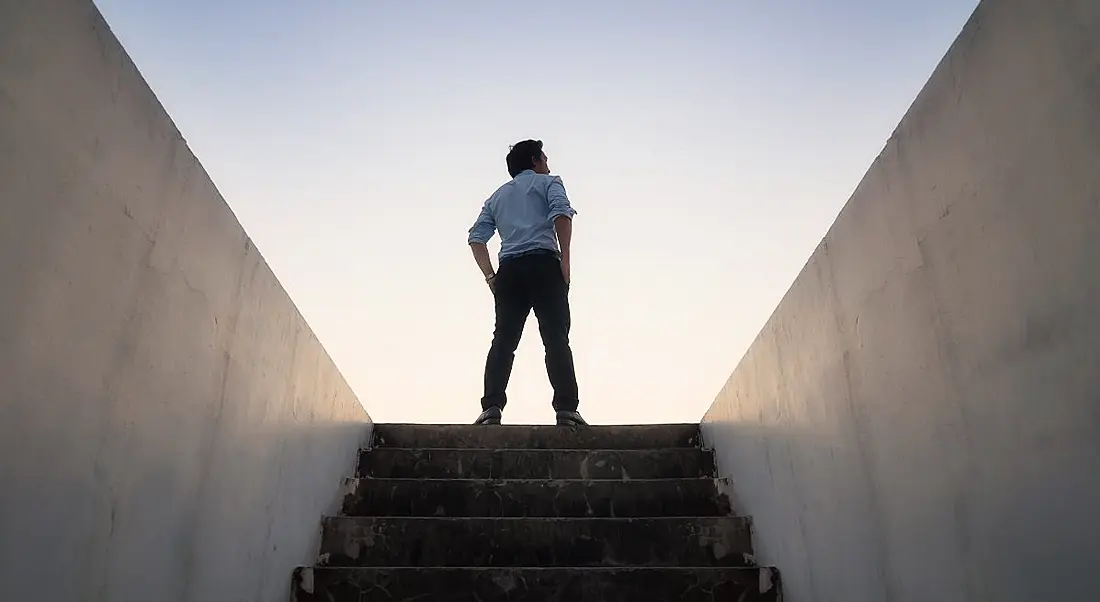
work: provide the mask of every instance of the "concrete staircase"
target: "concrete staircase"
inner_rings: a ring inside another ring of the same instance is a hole
[[[373,446],[361,453],[356,478],[349,480],[341,516],[324,518],[319,564],[296,570],[293,580],[294,602],[452,601],[457,602],[655,602],[780,601],[779,571],[754,565],[749,519],[731,516],[728,500],[716,488],[712,455],[700,447],[699,425],[601,426],[573,429],[548,426],[481,426],[376,425]]]

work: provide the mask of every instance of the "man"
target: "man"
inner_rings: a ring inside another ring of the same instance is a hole
[[[534,309],[545,350],[545,360],[548,376],[554,391],[553,402],[558,426],[585,426],[585,422],[578,412],[578,388],[569,341],[570,313],[567,295],[570,277],[570,249],[573,211],[560,177],[551,176],[542,141],[525,140],[512,146],[506,160],[511,180],[500,187],[485,203],[469,233],[468,244],[495,298],[495,329],[485,368],[482,413],[474,423],[481,425],[499,425],[507,400],[506,391],[516,351],[528,314]],[[502,242],[498,260],[499,268],[495,273],[486,244],[496,232],[500,232]]]

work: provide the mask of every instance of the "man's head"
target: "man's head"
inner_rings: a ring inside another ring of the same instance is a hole
[[[509,173],[513,178],[526,169],[530,169],[540,174],[550,174],[546,156],[543,151],[543,142],[539,140],[524,140],[512,146],[506,158]]]

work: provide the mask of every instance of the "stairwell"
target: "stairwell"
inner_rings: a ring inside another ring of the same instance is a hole
[[[543,426],[376,425],[371,449],[361,451],[356,478],[350,480],[340,516],[323,518],[320,554],[316,566],[296,569],[293,580],[294,602],[456,601],[497,602],[655,602],[780,601],[779,571],[754,564],[749,518],[731,516],[729,501],[716,488],[712,453],[700,447],[699,425],[595,426],[578,429]]]

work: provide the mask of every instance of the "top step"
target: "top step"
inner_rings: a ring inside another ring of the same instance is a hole
[[[429,448],[504,449],[642,449],[691,448],[700,446],[699,424],[682,424],[591,426],[575,428],[540,425],[514,425],[492,426],[402,424],[375,424],[371,447],[389,447],[423,449]]]

